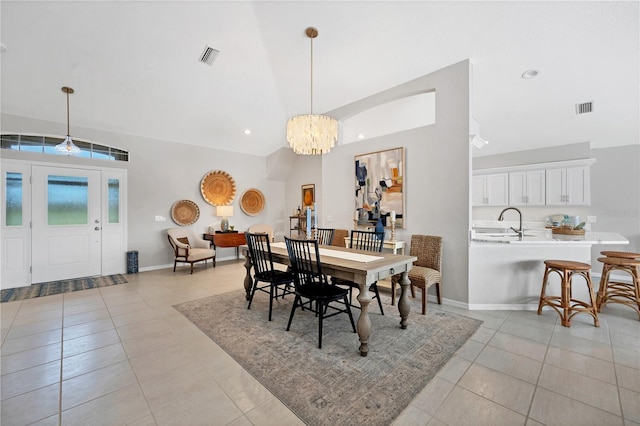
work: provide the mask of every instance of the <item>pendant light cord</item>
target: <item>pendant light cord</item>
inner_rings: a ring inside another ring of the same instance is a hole
[[[311,111],[311,115],[313,115],[313,38],[310,38],[311,42],[311,68],[310,72],[311,78],[311,105],[310,109]]]
[[[67,136],[70,136],[69,116],[69,93],[68,91],[66,92],[67,98]]]

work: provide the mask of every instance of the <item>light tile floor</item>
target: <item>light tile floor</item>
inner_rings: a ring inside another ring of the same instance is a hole
[[[129,284],[1,304],[1,424],[5,426],[34,424],[41,425],[296,425],[302,423],[290,411],[199,330],[171,307],[175,304],[242,288],[245,270],[241,262],[219,262],[216,269],[199,267],[191,276],[186,266],[173,273],[170,269],[127,275]],[[540,316],[530,311],[472,311],[429,303],[429,309],[440,309],[483,320],[484,324],[395,421],[395,425],[628,425],[640,425],[640,323],[634,311],[625,307],[606,306],[597,329],[585,314],[574,317],[571,329],[560,326],[556,312],[546,311]]]

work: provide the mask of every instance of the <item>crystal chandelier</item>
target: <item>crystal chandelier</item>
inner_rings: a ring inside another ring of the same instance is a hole
[[[61,90],[66,93],[67,99],[67,135],[64,141],[59,144],[55,146],[55,150],[59,153],[67,155],[77,155],[82,151],[74,144],[70,135],[69,126],[69,95],[74,93],[74,89],[64,86]]]
[[[311,39],[311,109],[310,114],[294,116],[288,120],[287,127],[287,139],[295,154],[314,155],[328,153],[337,140],[338,130],[338,122],[333,118],[325,115],[313,114],[313,39],[317,37],[318,33],[317,29],[309,26],[306,30],[306,35]]]

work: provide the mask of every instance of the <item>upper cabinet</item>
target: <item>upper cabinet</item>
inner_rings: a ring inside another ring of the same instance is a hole
[[[594,163],[596,159],[582,159],[548,163],[542,163],[477,170],[473,170],[472,197],[472,206],[533,206],[590,205],[590,165]]]
[[[491,174],[477,175],[473,176],[472,187],[472,206],[508,206],[508,201],[509,173],[497,173],[495,174]]]
[[[590,170],[588,166],[573,167],[550,169],[546,169],[546,205],[590,205]]]
[[[513,206],[527,206],[525,205],[536,206],[545,205],[545,169],[540,170],[525,171],[509,172],[509,204]]]

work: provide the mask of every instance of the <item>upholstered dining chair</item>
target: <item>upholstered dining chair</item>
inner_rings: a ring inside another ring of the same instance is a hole
[[[171,228],[167,230],[169,242],[174,252],[174,266],[173,271],[176,272],[176,266],[178,262],[187,263],[191,264],[191,274],[193,274],[193,269],[194,263],[204,261],[206,267],[206,261],[212,259],[214,269],[216,265],[215,258],[215,251],[210,246],[210,242],[205,240],[197,235],[190,228]]]
[[[318,335],[318,348],[322,348],[323,320],[341,313],[347,313],[354,333],[356,332],[356,328],[347,298],[348,290],[331,284],[327,280],[326,276],[322,272],[318,240],[303,240],[291,239],[285,236],[285,241],[289,258],[295,279],[295,299],[291,311],[287,327],[289,332],[297,308],[304,310],[307,305],[315,312],[315,316],[319,318]],[[332,302],[338,302],[344,305],[343,309]]]
[[[316,228],[316,240],[317,238],[319,244],[322,245],[332,245],[334,238],[335,229],[331,228]]]
[[[274,242],[274,229],[271,225],[265,224],[255,224],[250,226],[247,230],[247,232],[252,233],[265,233],[269,235],[269,240],[270,242]]]
[[[384,244],[384,232],[370,231],[363,231],[353,230],[351,234],[349,247],[353,249],[376,252],[381,252]],[[358,284],[345,280],[337,278],[332,278],[332,283],[338,285],[347,286],[349,291],[349,300],[352,301],[352,293],[354,288],[359,288]],[[379,294],[377,283],[377,281],[370,285],[370,289],[374,294],[372,299],[377,299],[381,314],[384,315],[382,304]],[[352,304],[351,307],[360,308],[359,305]]]
[[[442,248],[443,246],[442,237],[438,236],[422,235],[412,235],[410,250],[410,255],[418,258],[413,267],[408,273],[408,277],[411,282],[411,289],[412,297],[416,297],[414,287],[419,287],[422,291],[422,314],[426,315],[426,296],[428,288],[435,284],[438,304],[441,304],[440,286],[441,282],[442,258]],[[395,296],[396,284],[401,280],[401,275],[393,275],[391,280],[392,302],[393,306],[395,303]]]
[[[290,286],[294,281],[294,276],[292,272],[275,269],[272,257],[269,234],[265,233],[253,233],[245,232],[245,236],[247,243],[254,271],[254,281],[250,295],[247,309],[250,309],[255,294],[258,290],[269,294],[269,309],[268,320],[272,321],[272,316],[273,300],[279,298],[278,289],[282,289],[282,297],[293,292],[289,290]],[[259,282],[266,283],[266,285],[259,286]]]

